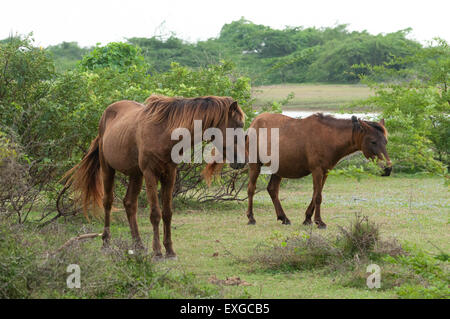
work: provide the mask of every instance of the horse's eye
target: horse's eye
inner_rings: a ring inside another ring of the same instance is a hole
[[[372,145],[376,145],[378,143],[375,141],[371,141],[371,142]]]

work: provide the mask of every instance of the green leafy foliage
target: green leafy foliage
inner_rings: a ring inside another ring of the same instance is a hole
[[[363,76],[363,80],[375,91],[376,95],[363,102],[381,110],[381,117],[385,118],[389,133],[388,151],[394,161],[395,169],[411,172],[422,171],[444,174],[450,162],[449,156],[450,118],[450,100],[448,90],[450,71],[450,50],[448,44],[441,39],[426,48],[406,58],[394,58],[389,62],[380,66],[365,65],[365,67],[371,70],[370,75]],[[394,69],[394,65],[399,67]]]
[[[173,62],[193,68],[204,67],[225,60],[233,61],[238,72],[251,78],[254,84],[298,83],[307,82],[331,82],[350,83],[359,81],[358,73],[371,73],[368,68],[362,67],[358,70],[352,69],[352,65],[362,64],[381,65],[393,56],[406,58],[422,48],[418,42],[407,39],[410,29],[402,30],[384,35],[371,35],[367,31],[351,32],[347,30],[347,25],[338,25],[334,27],[320,28],[286,27],[282,30],[274,29],[268,26],[257,24],[242,18],[223,26],[218,37],[194,43],[186,42],[172,34],[168,37],[154,36],[150,38],[142,38],[134,37],[127,39],[127,44],[111,44],[105,47],[97,47],[93,49],[88,60],[84,59],[83,65],[91,70],[95,65],[123,67],[137,62],[123,60],[123,55],[134,56],[133,49],[127,46],[128,44],[141,51],[151,73],[159,73],[169,71]],[[68,65],[72,65],[91,49],[78,47],[76,43],[64,43],[49,48],[57,59],[57,70],[67,70]]]
[[[435,257],[422,251],[416,249],[408,248],[410,254],[393,257],[391,256],[384,259],[391,264],[403,266],[413,273],[423,279],[424,282],[420,284],[406,284],[396,288],[397,295],[402,298],[417,298],[421,299],[426,298],[448,298],[450,295],[450,290],[449,285],[450,281],[448,260],[440,261],[439,255]]]
[[[380,176],[382,173],[382,169],[375,160],[368,160],[364,158],[362,154],[356,155],[356,154],[346,159],[342,160],[333,170],[329,171],[329,176],[345,176],[349,177],[354,178],[358,181],[365,177],[372,176]]]
[[[112,42],[104,46],[98,46],[91,51],[88,55],[84,56],[79,66],[84,70],[91,70],[107,68],[111,68],[122,72],[131,67],[138,67],[144,64],[144,60],[138,47],[126,43],[118,42]]]
[[[93,49],[91,48],[83,48],[79,46],[77,42],[63,42],[56,45],[46,47],[46,49],[52,56],[55,62],[57,72],[64,72],[72,69],[76,67],[79,61],[87,54]]]

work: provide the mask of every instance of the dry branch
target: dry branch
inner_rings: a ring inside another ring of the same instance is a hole
[[[77,236],[72,238],[67,241],[54,252],[53,255],[57,253],[66,248],[72,244],[77,241],[86,239],[99,237],[102,236],[102,233],[87,233],[89,234],[85,234]]]

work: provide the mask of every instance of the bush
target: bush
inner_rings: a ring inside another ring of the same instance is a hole
[[[389,263],[406,268],[410,272],[411,272],[423,280],[419,283],[409,283],[396,288],[396,293],[402,298],[449,298],[450,294],[450,289],[449,284],[450,280],[449,271],[449,265],[448,260],[444,261],[440,261],[440,255],[436,256],[432,256],[417,249],[410,249],[410,253],[407,255],[385,258]]]
[[[381,117],[385,118],[389,134],[388,150],[396,171],[417,172],[423,171],[440,174],[446,174],[447,168],[450,164],[449,154],[450,126],[450,96],[448,88],[450,83],[450,48],[444,40],[437,39],[434,43],[410,56],[401,58],[395,57],[389,62],[379,66],[363,66],[370,70],[370,75],[362,76],[363,81],[375,91],[375,95],[362,103],[381,109]]]
[[[324,238],[316,234],[311,233],[300,237],[290,238],[283,241],[280,246],[269,247],[265,246],[259,247],[257,253],[250,258],[263,266],[263,268],[272,271],[287,271],[306,270],[320,268],[331,264],[335,260],[339,258],[339,251]]]
[[[147,254],[128,254],[129,246],[119,239],[114,240],[110,250],[99,253],[100,245],[91,246],[89,242],[77,242],[58,251],[58,247],[74,234],[70,229],[69,225],[63,225],[55,223],[38,230],[33,225],[14,225],[3,220],[0,226],[0,298],[144,298],[193,298],[218,296],[218,288],[205,282],[200,281],[191,274],[172,272],[170,268],[166,270],[157,270]],[[71,264],[76,264],[80,266],[81,274],[81,289],[68,289],[66,282],[68,275],[67,266]],[[88,228],[84,227],[88,231],[93,231]]]
[[[379,241],[379,226],[369,221],[368,216],[362,217],[357,215],[355,219],[351,224],[349,228],[339,227],[341,235],[338,245],[341,246],[342,251],[344,255],[351,257],[355,256],[357,254],[360,256],[367,256],[374,251],[374,247]]]
[[[283,271],[290,271],[310,269],[318,269],[325,268],[329,270],[342,269],[350,269],[370,260],[380,259],[380,256],[392,255],[395,256],[403,253],[401,246],[395,241],[390,241],[380,240],[379,235],[379,226],[369,221],[367,217],[357,215],[349,227],[340,227],[340,235],[331,239],[312,232],[287,239],[271,247],[264,246],[259,248],[256,254],[250,258],[260,264],[263,269]]]
[[[40,167],[30,160],[19,146],[9,139],[0,131],[0,190],[0,217],[15,215],[18,223],[22,223],[26,221],[35,204],[39,198],[40,191],[49,180],[48,171],[44,169],[40,169]]]
[[[79,66],[84,70],[92,70],[98,69],[111,68],[121,72],[127,71],[130,68],[138,68],[141,66],[145,65],[144,59],[139,48],[130,44],[119,42],[112,42],[104,46],[97,46],[88,54],[82,58]]]

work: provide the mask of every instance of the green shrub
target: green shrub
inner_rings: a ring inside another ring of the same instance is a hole
[[[379,226],[372,222],[370,222],[367,216],[362,216],[356,215],[355,220],[351,224],[349,228],[339,227],[341,235],[338,241],[338,245],[341,247],[343,254],[352,258],[356,253],[360,256],[367,256],[374,251],[374,247],[379,241]]]
[[[449,152],[450,128],[450,95],[449,91],[450,79],[450,48],[444,40],[437,39],[435,42],[407,57],[393,57],[391,61],[379,66],[371,66],[365,65],[370,71],[370,75],[362,76],[364,82],[374,90],[376,95],[362,102],[382,111],[380,116],[385,119],[389,134],[388,152],[394,164],[394,170],[409,172],[429,172],[443,175],[447,173],[447,168],[450,164]]]
[[[367,217],[357,215],[349,227],[340,227],[340,234],[335,238],[327,238],[323,236],[312,232],[283,240],[280,244],[278,243],[272,246],[265,245],[259,248],[254,256],[249,257],[251,261],[255,261],[264,269],[272,271],[292,271],[310,269],[318,269],[325,268],[329,270],[344,269],[351,269],[371,260],[379,260],[381,256],[391,255],[395,256],[404,253],[401,247],[396,241],[390,240],[380,240],[379,235],[379,225],[370,222]]]
[[[100,243],[92,245],[96,239],[84,242],[77,241],[61,250],[57,249],[71,237],[76,235],[71,228],[81,229],[79,223],[74,227],[57,223],[38,229],[31,225],[15,225],[3,220],[0,226],[0,298],[145,298],[186,298],[213,297],[218,295],[218,288],[212,285],[197,279],[194,275],[182,273],[170,269],[157,269],[151,260],[150,255],[143,253],[129,254],[130,245],[119,239],[113,240],[110,250],[100,252]],[[81,274],[81,288],[68,289],[66,282],[68,275],[67,266],[71,264],[76,264],[80,266]],[[84,231],[93,232],[89,227],[84,227]]]
[[[403,267],[409,271],[423,279],[423,282],[419,284],[415,283],[411,284],[406,284],[396,288],[396,292],[400,298],[450,298],[450,267],[448,260],[444,261],[441,261],[441,255],[436,256],[432,256],[422,251],[415,249],[409,249],[410,251],[408,255],[392,257],[387,257],[386,259],[389,263]]]

